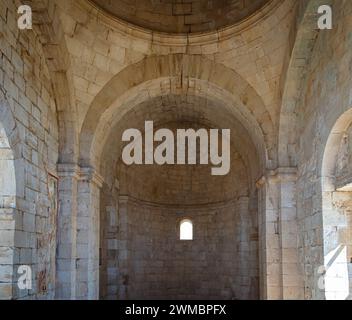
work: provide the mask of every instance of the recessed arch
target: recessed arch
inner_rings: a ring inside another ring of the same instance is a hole
[[[252,168],[259,163],[258,151],[247,130],[230,111],[235,104],[231,98],[226,99],[222,90],[189,78],[187,88],[176,88],[177,78],[165,78],[149,82],[147,87],[137,86],[133,94],[129,91],[130,99],[124,95],[117,107],[106,112],[96,130],[97,134],[91,150],[101,158],[101,166],[95,166],[104,179],[100,205],[102,266],[100,275],[101,283],[101,297],[107,297],[109,282],[107,266],[115,266],[117,262],[125,259],[121,254],[116,260],[110,259],[117,253],[107,246],[113,230],[110,224],[110,215],[118,215],[119,231],[115,236],[121,244],[121,250],[132,250],[131,256],[126,258],[131,262],[132,269],[120,268],[116,267],[117,282],[123,295],[117,294],[117,298],[138,298],[141,284],[139,275],[130,272],[136,266],[133,257],[140,255],[139,249],[134,250],[134,242],[144,238],[143,243],[168,241],[168,236],[173,238],[169,240],[189,247],[177,255],[181,261],[186,261],[194,244],[176,241],[179,237],[180,212],[188,215],[195,224],[197,232],[194,245],[199,246],[221,229],[224,238],[232,237],[240,229],[244,240],[235,251],[237,239],[232,239],[227,248],[219,247],[214,254],[219,256],[226,251],[232,256],[236,250],[241,253],[244,260],[251,258],[250,266],[252,275],[245,274],[250,271],[238,264],[240,270],[236,276],[232,274],[236,264],[229,261],[225,263],[224,268],[230,267],[229,283],[232,287],[225,290],[228,297],[235,296],[242,300],[248,296],[258,298],[257,237],[255,236],[250,250],[246,250],[246,241],[251,242],[249,234],[256,231],[257,219],[256,198],[251,195],[255,192],[255,181],[261,171]],[[172,166],[131,166],[127,168],[121,163],[121,136],[124,129],[133,128],[143,131],[145,120],[155,120],[155,129],[164,128],[197,128],[229,128],[238,133],[233,136],[231,171],[227,177],[212,178],[209,167],[199,168]],[[236,277],[244,275],[252,284],[242,291],[236,284]],[[140,234],[123,241],[126,228],[125,220],[130,222],[129,230]],[[182,288],[182,281],[177,279],[172,285],[176,287],[174,295],[186,293]],[[161,220],[166,226],[158,236],[155,231]],[[152,263],[148,257],[144,257],[145,268],[149,268]],[[218,288],[223,282],[220,278],[212,295],[218,294]],[[118,282],[125,274],[130,276],[128,282]],[[143,297],[154,297],[147,287]],[[198,276],[191,277],[191,273],[187,275],[191,281],[198,282]],[[150,254],[159,256],[163,249],[157,254],[152,246]],[[148,284],[151,278],[147,274],[144,284]],[[159,273],[165,276],[166,269],[160,269]],[[235,222],[239,217],[241,211],[244,218]],[[160,287],[160,291],[164,290],[165,282]],[[254,209],[249,212],[249,202]],[[191,257],[192,264],[198,258]],[[166,263],[173,263],[168,257]],[[129,109],[123,106],[130,103]],[[211,250],[206,256],[213,255]],[[154,240],[160,237],[165,240]],[[180,273],[177,278],[183,278]],[[177,177],[181,178],[176,184]],[[143,231],[136,230],[143,227]]]
[[[336,164],[340,147],[340,143],[343,138],[343,136],[350,125],[352,121],[352,109],[349,109],[341,115],[333,126],[328,137],[324,152],[324,155],[321,170],[322,174],[323,182],[327,187],[331,188],[335,188],[336,181],[334,180],[336,172]]]
[[[323,289],[325,293],[325,298],[329,300],[351,299],[352,295],[352,279],[350,273],[352,258],[352,174],[350,164],[352,121],[352,108],[344,112],[337,120],[330,131],[324,151],[321,172],[322,204],[324,264],[325,270],[325,285]]]
[[[231,107],[238,114],[243,113],[242,119],[245,124],[249,134],[257,135],[264,143],[261,147],[265,156],[265,165],[275,167],[276,162],[273,145],[274,127],[270,116],[262,100],[252,87],[234,71],[199,55],[192,56],[179,54],[161,56],[151,56],[125,69],[118,74],[101,90],[92,103],[85,118],[80,135],[80,164],[86,166],[95,166],[93,155],[97,146],[94,142],[96,139],[99,126],[107,128],[106,123],[103,119],[111,119],[114,111],[121,116],[126,110],[119,107],[129,99],[136,99],[137,93],[142,93],[145,99],[154,94],[158,95],[164,90],[175,90],[179,92],[193,92],[207,96],[224,97],[232,99]],[[195,88],[190,90],[190,81]]]

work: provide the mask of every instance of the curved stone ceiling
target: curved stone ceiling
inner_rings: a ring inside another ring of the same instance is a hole
[[[183,33],[206,32],[213,31],[228,26],[233,25],[247,18],[263,7],[269,0],[171,0],[90,0],[101,9],[118,18],[135,25],[155,31],[171,33]]]

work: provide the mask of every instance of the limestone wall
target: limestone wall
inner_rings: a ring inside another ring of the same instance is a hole
[[[352,2],[339,0],[205,1],[141,1],[137,11],[136,1],[113,1],[107,9],[122,8],[124,21],[111,18],[84,0],[27,0],[33,9],[34,29],[20,31],[17,26],[19,0],[1,0],[0,5],[0,298],[28,299],[77,298],[176,298],[285,298],[325,299],[327,294],[318,285],[322,275],[319,271],[339,244],[345,247],[344,265],[351,273],[351,224],[351,136],[352,30]],[[202,168],[125,167],[121,165],[121,134],[125,128],[142,128],[145,120],[155,120],[161,128],[172,122],[177,125],[231,128],[233,135],[232,171],[226,178],[210,177],[210,166]],[[334,25],[332,30],[316,30],[317,5],[328,3],[333,5]],[[180,242],[177,238],[177,223],[182,216],[193,218],[195,226],[194,242]],[[18,290],[17,281],[19,265],[31,266],[32,272],[32,290]],[[336,297],[342,293],[332,289],[329,294]],[[241,20],[258,9],[257,14],[248,19]],[[344,125],[335,129],[342,116]],[[191,33],[170,34],[159,31]],[[60,177],[57,191],[57,170]],[[239,21],[227,28],[215,30]],[[185,287],[175,285],[186,282]]]
[[[220,206],[204,206],[197,208],[179,208],[148,205],[144,205],[140,202],[130,199],[125,203],[120,203],[118,246],[118,270],[119,299],[239,299],[258,298],[259,293],[256,224],[255,218],[248,211],[248,198]],[[193,221],[194,233],[194,241],[180,241],[179,236],[179,222],[186,217]]]
[[[17,27],[17,8],[14,1],[6,0],[0,3],[0,124],[1,138],[6,134],[12,150],[16,177],[9,177],[4,170],[2,158],[7,151],[3,147],[2,138],[0,153],[0,172],[1,176],[0,207],[0,273],[2,277],[0,285],[0,298],[53,298],[55,286],[56,215],[55,201],[56,193],[55,189],[49,188],[49,172],[55,175],[58,155],[58,132],[56,108],[50,77],[39,40],[35,33],[28,31],[20,31]],[[29,265],[32,269],[32,290],[19,290],[17,284],[17,272],[19,265]],[[2,197],[12,184],[16,191],[13,198]],[[5,282],[2,276],[6,275]]]
[[[325,147],[329,136],[333,127],[342,114],[351,107],[351,61],[352,61],[350,36],[351,24],[352,3],[336,1],[333,8],[335,17],[333,30],[321,31],[318,36],[312,55],[312,59],[309,66],[307,82],[301,100],[301,107],[298,111],[300,121],[298,130],[303,130],[299,142],[299,174],[297,203],[298,207],[300,260],[304,269],[305,281],[305,299],[317,299],[324,298],[324,291],[318,288],[318,280],[321,275],[317,272],[319,267],[324,264],[322,198],[322,183],[321,179]]]
[[[125,117],[108,142],[104,153],[102,171],[105,175],[106,184],[103,188],[100,210],[101,214],[101,250],[100,283],[101,297],[108,299],[139,299],[143,297],[147,299],[170,299],[193,298],[236,299],[259,298],[259,279],[257,208],[256,199],[249,200],[249,186],[248,167],[233,144],[231,148],[231,168],[228,176],[211,176],[211,165],[139,165],[126,166],[121,159],[122,147],[116,147],[120,142],[116,139],[122,136],[122,129],[128,124],[143,131],[144,119],[151,119],[155,120],[155,130],[161,127],[169,128],[175,132],[175,128],[202,128],[203,124],[183,121],[188,117],[191,121],[201,111],[196,109],[202,104],[168,104],[167,100],[174,101],[169,97],[163,97],[163,107],[159,105],[159,100],[148,101],[142,109],[138,106]],[[179,241],[178,224],[183,217],[191,218],[195,224],[195,240],[190,242]],[[200,117],[201,121],[215,121],[217,117],[209,117],[205,114]],[[242,143],[237,135],[233,135],[237,143]],[[219,126],[227,128],[226,123]],[[117,170],[110,174],[113,167]]]

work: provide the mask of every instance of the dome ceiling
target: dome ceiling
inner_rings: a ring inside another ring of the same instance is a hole
[[[101,9],[118,18],[135,25],[156,31],[172,33],[182,33],[207,32],[235,24],[250,16],[263,7],[269,0],[171,0],[90,0]]]

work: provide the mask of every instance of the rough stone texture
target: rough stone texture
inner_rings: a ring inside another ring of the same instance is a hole
[[[251,219],[255,219],[248,211],[248,199],[242,198],[232,203],[214,205],[173,208],[146,204],[128,198],[126,203],[120,203],[120,214],[119,218],[120,234],[118,238],[119,286],[118,298],[123,299],[247,299],[257,299],[259,290],[258,283],[258,272],[256,228]],[[194,225],[194,241],[183,241],[179,240],[178,224],[184,216],[191,219]]]
[[[189,0],[185,1],[167,0],[140,0],[129,1],[121,0],[109,1],[93,0],[94,3],[111,14],[119,18],[136,25],[158,31],[179,33],[200,32],[215,30],[219,28],[234,24],[246,18],[262,7],[269,0],[257,0],[253,1],[237,0],[218,0],[214,1],[202,0]]]
[[[352,100],[351,57],[352,2],[336,0],[286,0],[258,1],[196,1],[142,2],[138,9],[133,5],[117,19],[101,12],[88,0],[27,0],[33,11],[34,30],[17,30],[17,1],[3,0],[0,4],[0,298],[27,299],[208,298],[231,299],[351,299],[351,148]],[[210,167],[126,167],[121,164],[121,133],[128,128],[143,128],[144,120],[154,120],[157,128],[190,126],[210,128],[231,128],[231,174],[221,178],[210,177]],[[196,239],[192,242],[182,243],[177,239],[177,223],[183,215],[194,220]],[[334,13],[334,30],[317,30],[318,5],[332,4]],[[17,284],[19,265],[29,265],[32,269],[32,290],[19,290]],[[326,288],[321,288],[322,266],[326,268]],[[234,6],[234,16],[225,16],[222,11],[233,12],[224,5]],[[118,1],[119,8],[128,8],[128,2]],[[185,278],[190,287],[181,286]],[[137,28],[127,21],[143,26]]]
[[[55,290],[55,249],[56,237],[55,227],[56,215],[51,204],[48,187],[49,173],[55,175],[58,156],[58,131],[56,109],[50,78],[41,45],[35,33],[31,32],[20,32],[17,28],[17,7],[13,1],[2,1],[0,5],[0,116],[0,249],[0,278],[0,297],[21,299],[28,298],[53,298]],[[19,265],[30,265],[32,269],[32,290],[19,290],[16,284],[19,276],[17,272]]]
[[[305,298],[312,299],[324,298],[324,291],[318,288],[318,280],[321,275],[318,272],[318,268],[323,265],[328,266],[333,263],[335,258],[331,259],[327,257],[331,250],[349,243],[340,238],[334,247],[332,242],[337,239],[330,234],[331,239],[329,241],[329,228],[333,227],[340,229],[336,211],[332,205],[333,201],[326,201],[327,194],[336,191],[336,186],[328,181],[339,173],[328,168],[332,165],[335,169],[338,164],[337,158],[333,148],[341,145],[341,141],[331,140],[342,131],[347,130],[351,122],[349,113],[345,114],[351,107],[351,53],[349,40],[341,41],[341,39],[347,39],[351,29],[351,3],[334,2],[335,24],[333,31],[319,33],[312,55],[311,63],[307,72],[307,80],[305,89],[302,93],[302,103],[299,112],[299,121],[298,125],[302,130],[302,135],[298,143],[298,189],[299,191],[297,201],[298,210],[299,242],[300,261],[304,267],[305,289]],[[347,269],[352,255],[345,252],[345,269]],[[345,231],[351,234],[351,223],[344,224]]]
[[[138,105],[121,119],[106,144],[101,171],[104,175],[104,180],[109,184],[104,187],[104,198],[101,204],[101,259],[101,298],[158,299],[166,298],[171,299],[255,299],[259,297],[259,283],[257,211],[255,199],[252,198],[251,209],[249,203],[249,183],[246,172],[250,170],[236,149],[241,143],[239,130],[237,135],[233,132],[233,142],[231,154],[231,172],[223,177],[211,177],[211,165],[125,166],[120,159],[123,146],[116,137],[121,137],[125,128],[132,127],[144,132],[144,120],[154,120],[154,129],[167,127],[176,134],[176,129],[189,128],[197,129],[218,127],[223,128],[233,127],[225,113],[221,116],[214,112],[217,106],[203,98],[197,98],[190,96],[165,95]],[[180,242],[178,231],[178,223],[184,215],[194,220],[195,240],[190,243]],[[111,175],[111,168],[116,168],[115,174]],[[213,279],[212,283],[206,283],[206,279]],[[115,286],[111,284],[111,279],[115,279]],[[216,269],[223,270],[216,274]],[[210,238],[215,240],[209,243]]]

